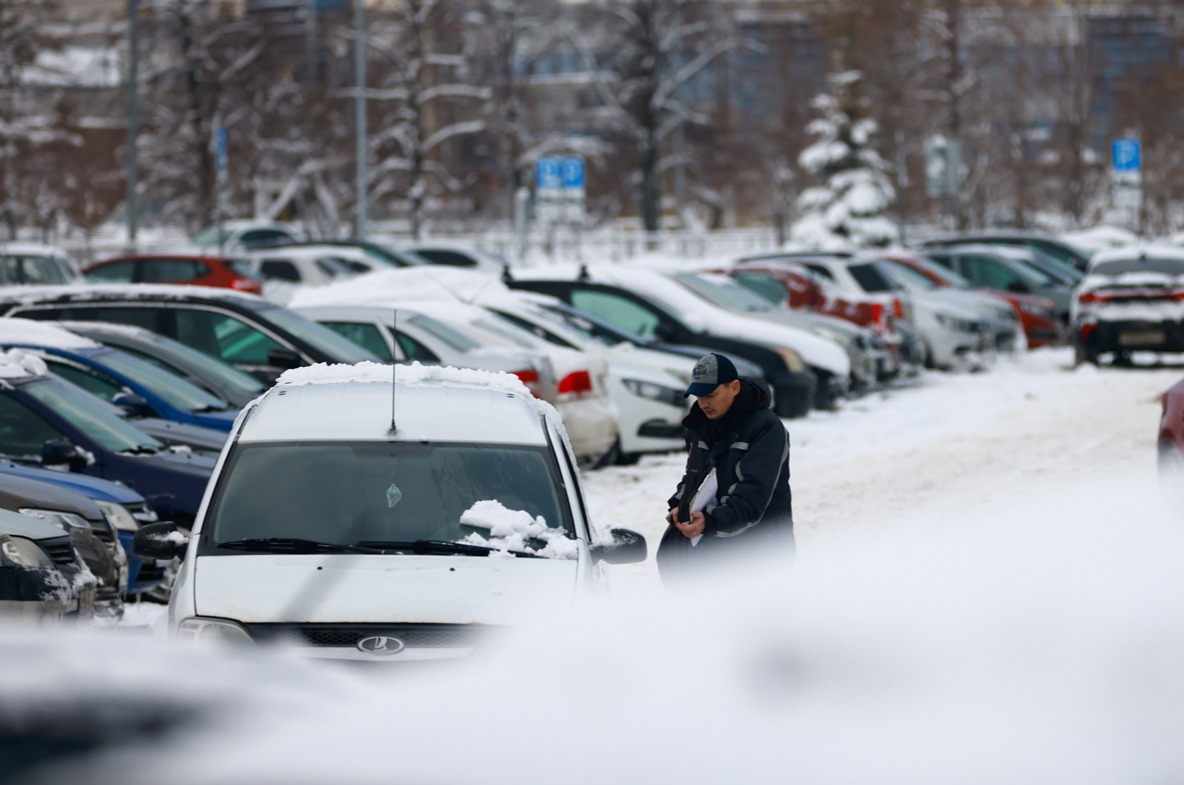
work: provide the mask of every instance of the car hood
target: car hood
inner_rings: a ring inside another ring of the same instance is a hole
[[[187,445],[194,449],[209,451],[216,453],[220,452],[228,437],[226,430],[221,430],[156,418],[139,418],[130,421],[138,428],[167,444]]]
[[[492,556],[374,555],[337,554],[323,555],[243,555],[199,556],[192,566],[193,604],[198,615],[235,619],[244,623],[353,623],[384,622],[510,624],[539,615],[558,603],[572,603],[580,576],[579,560],[513,558]]]

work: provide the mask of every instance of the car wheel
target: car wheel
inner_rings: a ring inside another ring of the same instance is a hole
[[[1078,366],[1084,363],[1098,365],[1098,352],[1092,348],[1083,344],[1078,340],[1073,341],[1075,354],[1074,361],[1074,365]]]

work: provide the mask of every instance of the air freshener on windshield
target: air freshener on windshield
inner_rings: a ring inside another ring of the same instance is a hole
[[[388,507],[393,508],[403,497],[401,490],[393,482],[388,488],[386,494],[388,505]]]

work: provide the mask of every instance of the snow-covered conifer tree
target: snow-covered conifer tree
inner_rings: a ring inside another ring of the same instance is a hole
[[[830,93],[815,97],[813,104],[820,116],[809,124],[807,131],[817,140],[800,153],[799,164],[818,180],[818,185],[803,192],[798,199],[799,218],[791,228],[790,242],[824,248],[845,246],[864,247],[883,247],[899,241],[899,227],[886,214],[895,198],[888,165],[871,145],[877,126],[873,119],[862,116],[864,104],[859,97],[857,88],[862,76],[857,70],[829,75]]]

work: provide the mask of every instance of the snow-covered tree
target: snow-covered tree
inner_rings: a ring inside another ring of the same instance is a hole
[[[899,241],[899,226],[886,215],[896,196],[887,165],[872,144],[877,128],[874,120],[863,115],[863,102],[859,100],[858,85],[862,75],[856,71],[845,71],[829,76],[831,92],[814,98],[813,105],[820,116],[809,125],[807,130],[817,140],[800,153],[799,165],[817,179],[818,185],[805,190],[798,199],[799,218],[790,229],[791,242],[821,247],[849,246],[860,247],[883,247]]]
[[[600,86],[600,96],[616,129],[625,133],[636,146],[639,161],[640,213],[645,230],[658,230],[661,207],[661,177],[665,162],[677,163],[672,143],[675,132],[689,124],[706,124],[709,118],[697,109],[690,99],[692,82],[725,53],[741,45],[730,21],[728,4],[679,0],[635,0],[608,5],[608,10],[618,21],[613,40],[600,46],[609,59],[612,78]]]
[[[372,204],[405,197],[411,235],[421,237],[425,223],[425,211],[430,197],[457,194],[471,184],[469,174],[449,170],[445,150],[457,141],[486,129],[481,107],[491,96],[490,90],[471,79],[461,4],[438,0],[405,0],[394,16],[382,21],[368,44],[378,63],[367,89],[372,121],[368,142],[371,159],[369,191]]]

